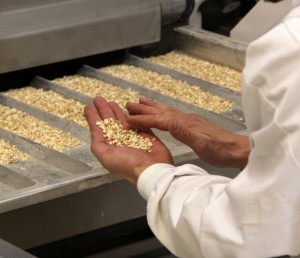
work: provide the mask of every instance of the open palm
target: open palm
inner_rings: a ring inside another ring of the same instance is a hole
[[[107,170],[124,178],[134,184],[136,184],[138,177],[142,172],[145,169],[149,166],[156,163],[162,163],[173,164],[173,160],[170,152],[160,139],[159,139],[148,129],[138,131],[138,134],[144,137],[152,139],[156,139],[151,147],[151,152],[148,152],[129,147],[118,147],[108,143],[107,139],[104,136],[102,129],[95,125],[97,121],[107,118],[112,118],[120,121],[126,130],[133,129],[126,121],[126,116],[122,109],[114,102],[107,102],[103,97],[97,97],[94,101],[94,105],[85,106],[85,116],[88,122],[91,134],[91,149],[93,153],[100,162]]]

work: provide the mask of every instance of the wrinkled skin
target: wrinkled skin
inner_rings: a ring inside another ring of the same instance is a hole
[[[219,167],[225,167],[244,168],[247,163],[250,150],[248,137],[236,134],[222,128],[195,114],[186,114],[178,110],[160,103],[147,99],[141,98],[139,103],[127,103],[126,107],[131,115],[126,118],[128,123],[139,128],[155,128],[169,132],[173,137],[192,148],[201,159],[212,165]]]
[[[95,156],[99,161],[108,171],[126,179],[136,186],[139,175],[148,167],[153,164],[160,163],[173,164],[172,155],[165,145],[152,133],[150,129],[139,130],[139,134],[150,139],[156,138],[151,148],[151,152],[144,152],[144,151],[128,147],[117,147],[108,143],[103,134],[102,129],[96,125],[96,121],[106,118],[113,118],[121,121],[124,128],[127,129],[133,129],[133,126],[129,125],[126,120],[126,116],[122,109],[114,102],[107,102],[103,97],[98,97],[94,99],[94,104],[85,107],[84,114],[87,120],[91,134],[91,150]]]

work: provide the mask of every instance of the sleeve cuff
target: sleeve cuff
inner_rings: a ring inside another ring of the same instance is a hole
[[[172,173],[173,178],[173,174],[172,170],[174,169],[174,166],[169,164],[159,163],[150,166],[142,172],[138,179],[137,186],[138,191],[143,198],[147,201],[148,201],[149,197],[155,186],[155,185],[159,180],[162,176],[166,176],[169,173],[167,172]]]

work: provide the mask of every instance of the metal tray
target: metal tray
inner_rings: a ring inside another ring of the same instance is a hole
[[[90,151],[90,138],[88,129],[26,104],[1,94],[0,99],[1,104],[16,108],[47,122],[52,126],[60,129],[82,140],[84,144],[78,148],[74,148],[62,153],[48,148],[0,128],[0,138],[5,139],[22,151],[29,154],[30,158],[25,161],[19,161],[15,164],[10,166],[0,166],[0,213],[1,213],[75,193],[91,188],[110,183],[121,179],[109,173],[99,163]],[[124,63],[135,65],[164,74],[168,74],[174,78],[184,80],[222,97],[226,98],[234,102],[234,106],[231,111],[217,114],[183,102],[175,98],[169,97],[104,73],[97,68],[83,65],[78,74],[95,78],[123,88],[131,88],[142,95],[178,108],[183,111],[198,114],[232,131],[245,133],[245,126],[242,120],[242,113],[239,99],[240,94],[183,74],[147,61],[136,56],[128,55]],[[197,158],[194,152],[188,147],[173,139],[168,133],[154,130],[157,135],[161,138],[171,151],[176,164],[181,164]],[[50,89],[62,95],[87,104],[93,102],[91,97],[54,83],[46,78],[35,77],[30,85],[37,88]]]

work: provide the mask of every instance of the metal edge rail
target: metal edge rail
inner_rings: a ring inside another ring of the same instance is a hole
[[[245,55],[248,44],[244,42],[232,39],[228,37],[218,34],[204,30],[197,29],[190,26],[183,26],[175,28],[175,49],[182,51],[192,56],[225,66],[229,67],[238,71],[242,71],[244,67],[245,61]]]

